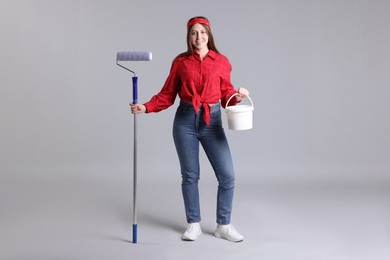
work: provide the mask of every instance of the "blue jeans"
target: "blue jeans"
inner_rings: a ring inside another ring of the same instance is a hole
[[[198,184],[200,176],[199,153],[199,143],[201,144],[211,164],[218,182],[217,205],[216,220],[218,224],[229,224],[231,216],[234,188],[235,174],[231,155],[229,147],[222,124],[220,104],[211,107],[211,114],[210,125],[207,125],[203,119],[203,108],[196,112],[191,104],[181,101],[176,113],[173,126],[173,136],[180,163],[182,180],[182,191],[185,207],[186,217],[188,223],[201,222]]]

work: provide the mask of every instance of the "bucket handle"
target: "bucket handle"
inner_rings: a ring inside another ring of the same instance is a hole
[[[228,107],[228,105],[230,101],[234,96],[238,95],[238,93],[236,93],[232,95],[228,100],[226,104],[225,109],[229,108]],[[249,96],[246,97],[250,100],[252,107],[254,106],[252,100]]]

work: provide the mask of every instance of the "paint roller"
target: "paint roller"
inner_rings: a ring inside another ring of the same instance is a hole
[[[133,104],[138,104],[138,78],[134,71],[119,63],[121,61],[152,61],[152,53],[148,51],[120,51],[122,52],[117,52],[116,63],[119,66],[133,73],[132,81],[133,85]],[[134,124],[133,159],[133,234],[133,243],[137,243],[137,116],[134,112]]]
[[[117,53],[117,61],[148,61],[152,60],[152,53],[149,51],[122,51]]]

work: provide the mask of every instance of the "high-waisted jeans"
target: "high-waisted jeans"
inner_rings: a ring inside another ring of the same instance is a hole
[[[218,182],[217,203],[216,222],[219,224],[230,224],[234,189],[235,174],[231,154],[225,133],[222,124],[220,104],[211,107],[211,114],[210,125],[206,125],[203,116],[203,108],[196,112],[191,104],[181,101],[176,113],[173,126],[173,136],[180,163],[182,180],[182,191],[184,202],[187,221],[189,223],[201,222],[198,184],[200,176],[199,153],[199,143],[201,144],[211,164]]]

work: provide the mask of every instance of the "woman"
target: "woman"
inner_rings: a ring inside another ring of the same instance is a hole
[[[233,242],[243,241],[243,236],[237,232],[230,223],[234,189],[235,172],[227,140],[222,125],[220,103],[224,107],[231,96],[236,94],[235,98],[231,99],[228,105],[234,105],[250,94],[247,89],[241,87],[236,92],[230,80],[231,65],[226,57],[218,52],[216,48],[208,19],[204,17],[194,17],[187,22],[187,51],[179,55],[173,60],[170,72],[160,92],[152,97],[150,101],[143,104],[130,104],[132,113],[145,113],[158,112],[171,106],[174,102],[177,94],[181,100],[176,112],[173,127],[173,136],[180,163],[182,179],[182,190],[188,227],[182,237],[183,240],[195,241],[202,233],[200,225],[201,218],[200,213],[198,183],[200,174],[199,159],[199,143],[201,144],[212,166],[218,181],[217,208],[217,227],[214,233],[216,237],[223,238]]]

